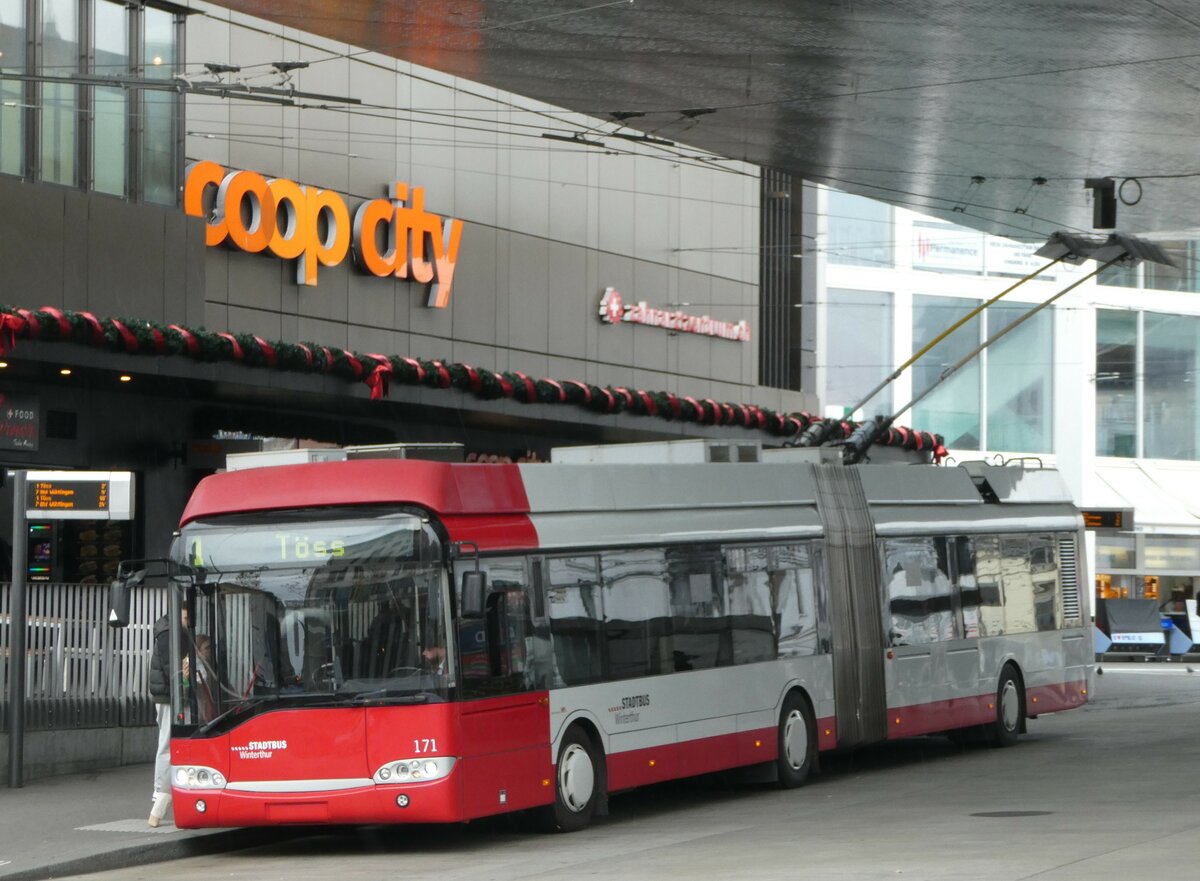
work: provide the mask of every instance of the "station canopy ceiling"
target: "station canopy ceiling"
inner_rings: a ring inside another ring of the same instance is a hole
[[[628,147],[607,132],[640,132],[900,205],[993,233],[1034,242],[1056,230],[1091,231],[1094,217],[1088,178],[1113,179],[1118,231],[1170,240],[1194,236],[1200,199],[1200,7],[1192,0],[925,0],[616,0],[218,0],[222,5],[613,122],[582,136],[615,150]],[[545,140],[547,149],[575,147]]]

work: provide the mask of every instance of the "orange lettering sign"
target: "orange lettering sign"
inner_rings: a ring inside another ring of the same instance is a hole
[[[299,285],[316,286],[319,265],[338,266],[353,247],[354,261],[365,271],[377,276],[406,279],[430,286],[426,306],[443,309],[449,304],[463,224],[460,220],[441,217],[424,210],[424,190],[398,181],[390,187],[390,199],[376,199],[359,205],[352,222],[346,203],[338,193],[279,178],[268,180],[254,171],[229,171],[213,161],[198,161],[188,166],[184,192],[184,213],[206,219],[206,244],[211,247],[225,243],[252,254],[267,251],[282,259],[296,259],[296,280]]]

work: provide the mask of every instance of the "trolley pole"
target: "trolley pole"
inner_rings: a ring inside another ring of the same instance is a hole
[[[27,671],[26,642],[27,617],[26,602],[28,536],[26,508],[26,470],[13,471],[13,517],[11,599],[9,635],[9,788],[23,787],[23,747],[26,675]]]

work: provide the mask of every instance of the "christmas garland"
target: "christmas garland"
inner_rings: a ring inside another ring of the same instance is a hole
[[[12,351],[18,339],[72,343],[136,355],[177,356],[204,362],[234,362],[253,367],[328,375],[367,384],[372,401],[386,398],[392,382],[443,389],[454,388],[485,400],[510,398],[523,403],[570,404],[604,414],[623,413],[709,425],[729,425],[794,438],[821,419],[806,412],[784,414],[762,407],[618,387],[602,387],[575,380],[536,379],[518,371],[497,372],[467,364],[383,354],[363,354],[315,343],[270,342],[253,334],[208,331],[174,324],[165,326],[139,319],[99,318],[89,312],[75,312],[46,306],[37,311],[0,305],[0,356]],[[942,436],[895,426],[882,434],[875,444],[931,452],[937,462],[946,455]],[[859,424],[843,420],[826,420],[828,441],[846,440]]]

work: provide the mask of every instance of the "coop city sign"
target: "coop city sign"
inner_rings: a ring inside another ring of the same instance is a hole
[[[224,243],[250,253],[269,252],[282,259],[295,259],[297,285],[317,285],[318,266],[338,266],[352,249],[354,262],[371,275],[409,280],[430,286],[426,306],[444,309],[449,303],[463,225],[460,220],[441,217],[424,210],[424,189],[396,181],[390,187],[390,198],[362,202],[351,217],[346,202],[338,193],[280,178],[268,179],[254,171],[228,170],[213,161],[199,161],[188,165],[184,195],[185,214],[206,219],[206,244],[213,247]]]

